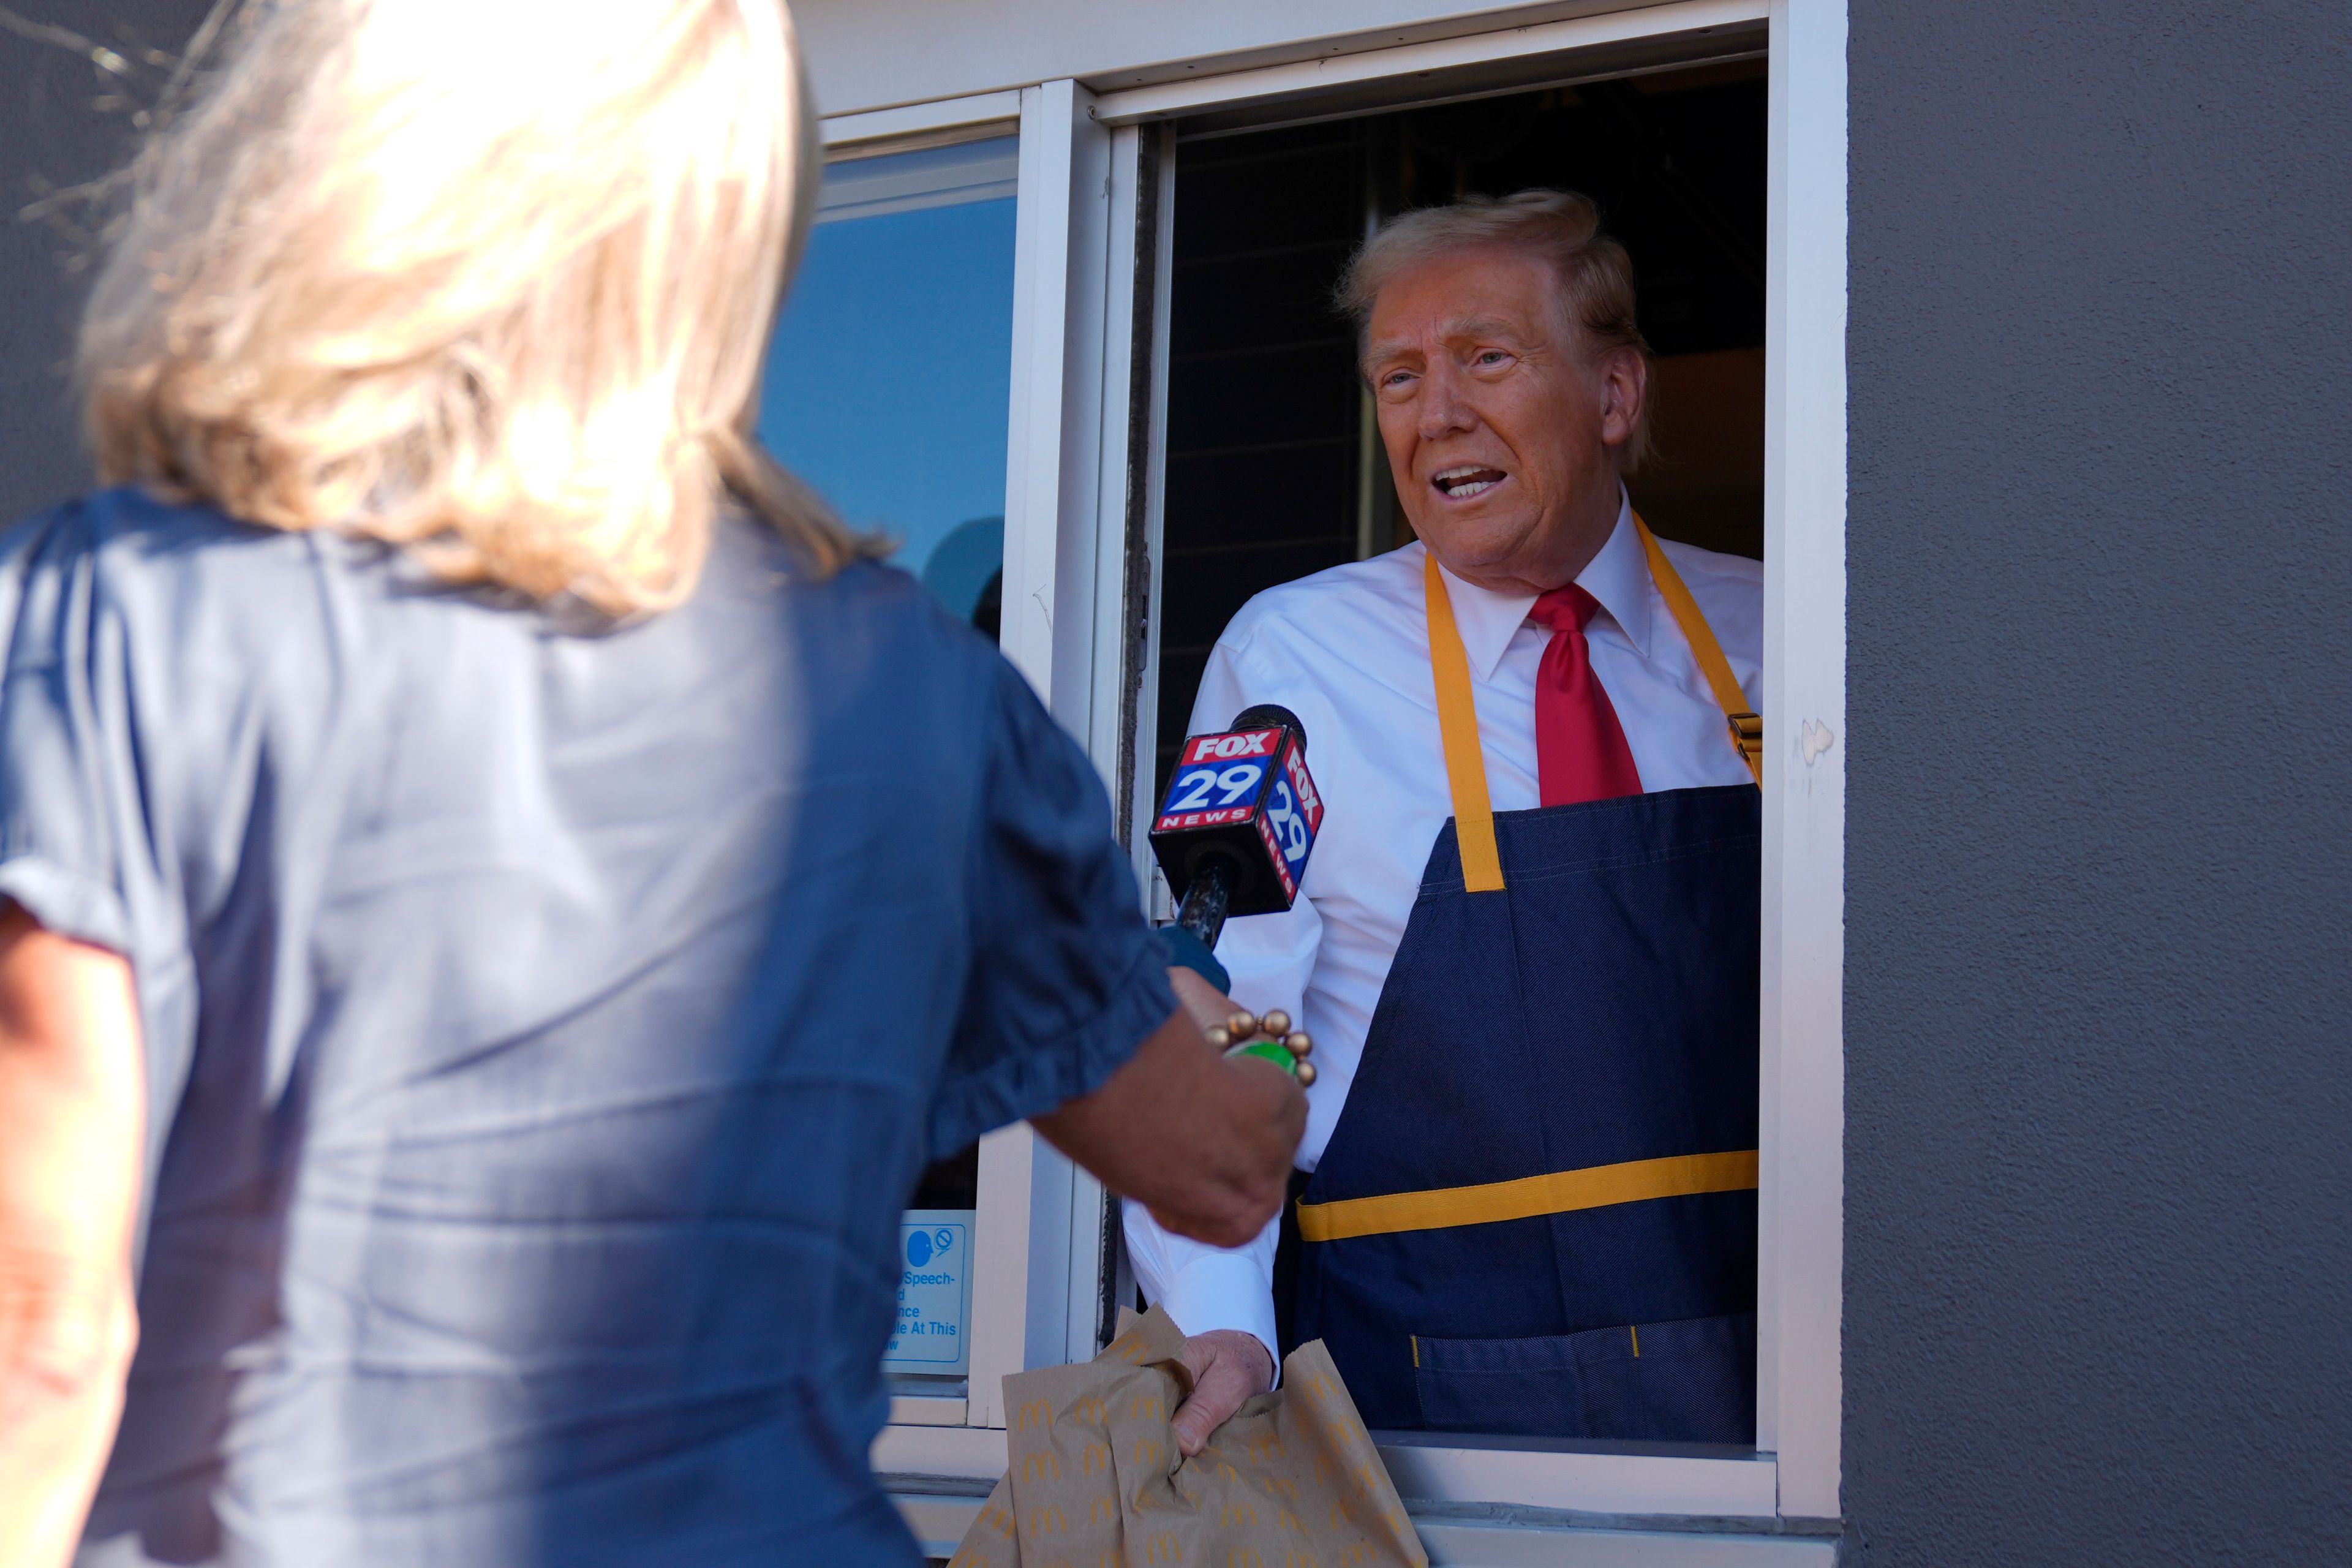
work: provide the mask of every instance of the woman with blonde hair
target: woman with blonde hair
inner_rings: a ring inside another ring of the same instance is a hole
[[[1218,1059],[1192,1021],[1223,1002],[1152,940],[1090,765],[1000,657],[843,530],[747,434],[768,327],[810,218],[816,156],[806,87],[782,0],[283,0],[247,6],[207,88],[142,155],[135,198],[92,289],[79,368],[103,491],[0,533],[0,1560],[13,1565],[911,1563],[915,1550],[864,1460],[887,1405],[877,1363],[893,1319],[897,1218],[924,1163],[1020,1117],[1189,1235],[1238,1242],[1273,1213],[1304,1113],[1297,1089],[1271,1067]]]

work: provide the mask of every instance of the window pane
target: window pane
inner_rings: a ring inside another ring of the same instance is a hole
[[[951,612],[996,636],[1009,407],[1017,138],[833,163],[827,169],[808,249],[769,347],[757,432],[767,447],[824,494],[853,526],[884,532],[898,542],[895,562],[918,575]],[[960,1382],[969,1364],[971,1243],[976,1202],[976,1151],[967,1150],[927,1171],[902,1223],[898,1322],[883,1363],[902,1393]]]
[[[1017,141],[1008,138],[833,163],[826,170],[816,228],[770,346],[757,431],[764,444],[827,498],[852,526],[883,531],[898,544],[894,561],[919,576],[954,614],[995,631],[995,581],[1000,572],[1009,405]]]

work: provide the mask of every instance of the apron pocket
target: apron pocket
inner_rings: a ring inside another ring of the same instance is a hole
[[[1449,1340],[1423,1337],[1414,1342],[1415,1380],[1423,1420],[1430,1430],[1578,1438],[1752,1444],[1754,1436],[1755,1317],[1746,1313],[1528,1338]]]

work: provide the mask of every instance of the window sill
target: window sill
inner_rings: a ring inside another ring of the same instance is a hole
[[[900,1393],[893,1391],[889,1404],[889,1421],[892,1426],[950,1427],[962,1429],[968,1418],[968,1400],[961,1395]]]
[[[1834,1561],[1835,1539],[1805,1532],[1777,1519],[1777,1465],[1772,1455],[1721,1447],[1585,1444],[1496,1436],[1473,1445],[1455,1434],[1374,1433],[1384,1460],[1435,1563],[1516,1568],[1517,1563],[1559,1563],[1567,1547],[1578,1563],[1639,1563],[1663,1568],[1783,1563],[1789,1568],[1826,1568]],[[928,1550],[944,1557],[952,1549],[1006,1466],[1005,1434],[998,1429],[893,1426],[873,1446],[873,1464]]]
[[[1449,1434],[1374,1432],[1375,1441],[1402,1496],[1411,1500],[1634,1515],[1663,1515],[1769,1521],[1777,1513],[1777,1468],[1772,1455],[1717,1447],[1583,1443],[1508,1437],[1473,1440]],[[1007,1453],[1003,1430],[929,1424],[887,1426],[872,1448],[873,1468],[886,1477],[992,1481],[1005,1471]]]
[[[1742,1525],[1720,1519],[1629,1519],[1622,1515],[1579,1515],[1569,1511],[1408,1501],[1408,1512],[1434,1568],[1835,1568],[1838,1548],[1833,1524],[1823,1521],[1818,1530],[1784,1531],[1766,1521]],[[886,1475],[892,1498],[928,1557],[950,1558],[982,1507],[992,1481]]]
[[[1622,1514],[1770,1520],[1777,1514],[1777,1468],[1773,1455],[1717,1446],[1571,1442],[1548,1439],[1377,1431],[1372,1435],[1400,1494],[1407,1499]]]

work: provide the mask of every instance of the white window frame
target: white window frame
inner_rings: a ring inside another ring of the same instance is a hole
[[[1129,331],[1106,330],[1106,321],[1132,320],[1134,192],[1118,203],[1126,222],[1113,223],[1113,142],[1122,143],[1131,186],[1137,132],[1112,132],[1093,115],[1094,95],[1066,80],[824,121],[828,156],[869,156],[1017,132],[1019,140],[1001,644],[1064,726],[1083,740],[1107,780],[1118,772]],[[981,1446],[958,1452],[1003,1455],[1001,1384],[1005,1373],[1089,1357],[1098,1347],[1102,1241],[1112,1208],[1102,1186],[1019,1123],[984,1137],[980,1145],[969,1367],[963,1394],[894,1394],[892,1428],[977,1428]],[[1098,542],[1097,519],[1115,520]]]
[[[1772,725],[1764,784],[1758,1452],[1729,1457],[1593,1451],[1541,1443],[1483,1444],[1412,1434],[1382,1447],[1403,1493],[1441,1505],[1420,1524],[1438,1562],[1521,1561],[1491,1540],[1495,1523],[1445,1518],[1444,1509],[1546,1510],[1744,1521],[1751,1557],[1827,1562],[1828,1542],[1785,1532],[1789,1523],[1839,1516],[1843,1230],[1843,912],[1846,437],[1846,0],[1674,0],[1670,4],[1258,68],[1222,70],[1211,60],[1181,80],[1097,95],[1072,80],[827,121],[828,142],[929,135],[1017,115],[1022,141],[1013,406],[1007,490],[1003,646],[1118,789],[1149,790],[1145,745],[1128,752],[1135,777],[1119,778],[1122,739],[1153,734],[1154,668],[1123,714],[1135,220],[1141,138],[1167,119],[1460,67],[1765,20],[1769,48],[1765,705]],[[901,1502],[922,1533],[951,1542],[971,1512],[970,1492],[1002,1473],[1005,1456],[996,1382],[1004,1373],[1092,1353],[1101,1229],[1112,1218],[1099,1185],[1018,1126],[984,1141],[970,1401],[960,1430],[917,1425],[899,1410],[875,1450],[877,1469],[906,1479]],[[1157,624],[1162,374],[1145,420],[1152,455],[1140,539]],[[1720,1562],[1721,1535],[1642,1533],[1643,1562]],[[1165,250],[1151,352],[1165,364]],[[1162,161],[1159,237],[1167,245],[1172,161]]]

